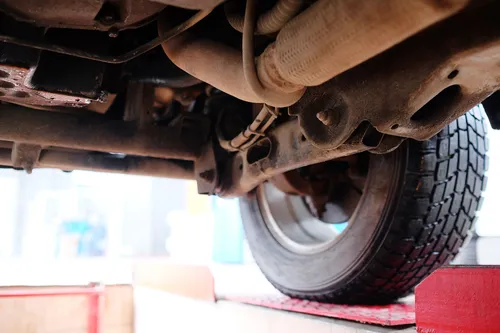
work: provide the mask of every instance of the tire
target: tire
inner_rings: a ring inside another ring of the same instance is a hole
[[[292,297],[324,302],[378,304],[391,302],[411,292],[414,286],[436,269],[452,260],[471,233],[475,215],[481,204],[481,196],[486,184],[487,155],[486,121],[482,106],[477,106],[468,113],[450,124],[436,136],[425,142],[408,140],[393,152],[383,155],[371,155],[367,181],[360,205],[346,230],[327,248],[311,254],[297,253],[286,248],[278,241],[264,220],[260,203],[255,191],[240,200],[240,208],[247,239],[256,262],[269,281],[281,292]]]

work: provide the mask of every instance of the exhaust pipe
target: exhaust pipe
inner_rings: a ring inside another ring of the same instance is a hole
[[[229,94],[246,101],[256,103],[264,103],[277,107],[290,106],[300,99],[305,91],[305,87],[319,85],[375,56],[435,23],[445,19],[458,12],[468,4],[470,0],[410,0],[406,1],[388,0],[367,1],[351,0],[319,0],[283,27],[274,42],[256,59],[258,77],[263,87],[271,93],[271,100],[264,100],[254,92],[245,79],[241,52],[216,42],[197,38],[184,33],[167,41],[162,44],[164,51],[174,64],[193,76]],[[162,26],[160,21],[159,29],[161,34]]]

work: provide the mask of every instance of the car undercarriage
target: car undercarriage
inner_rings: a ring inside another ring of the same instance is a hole
[[[57,168],[65,171],[88,170],[197,180],[199,193],[229,197],[242,197],[267,182],[284,193],[309,198],[309,209],[322,219],[335,189],[342,192],[348,180],[364,178],[359,184],[367,184],[371,170],[359,174],[360,161],[372,160],[381,174],[379,161],[406,149],[421,157],[423,169],[429,151],[437,151],[437,162],[453,163],[471,141],[477,156],[463,163],[475,166],[476,177],[469,186],[475,202],[480,200],[484,169],[486,140],[482,132],[484,120],[477,109],[462,128],[460,124],[469,110],[482,103],[493,128],[500,127],[500,40],[499,1],[444,0],[378,1],[328,0],[225,1],[219,0],[8,0],[0,1],[0,165],[30,171],[36,168]],[[427,196],[434,197],[441,185],[460,177],[462,169],[449,166],[445,179],[437,179]],[[444,143],[457,149],[442,155],[439,147],[416,148],[406,140]],[[352,218],[357,204],[348,203],[335,221]],[[457,252],[468,230],[457,229],[461,240],[453,243],[450,253]],[[477,204],[467,203],[466,212],[472,221]],[[464,190],[446,189],[448,197],[462,196]],[[466,139],[457,139],[469,126],[475,132]],[[444,223],[445,215],[434,218],[429,225]],[[426,185],[424,178],[413,189],[417,192]],[[444,195],[437,205],[451,205]],[[402,293],[390,291],[388,299]],[[312,297],[306,291],[298,297]],[[408,185],[408,177],[399,181]]]
[[[55,1],[5,1],[2,22],[1,100],[21,106],[3,104],[1,112],[2,164],[30,170],[36,167],[55,167],[67,170],[84,169],[195,179],[200,183],[200,192],[228,196],[242,195],[273,176],[293,169],[364,151],[383,153],[393,150],[406,138],[425,140],[436,134],[442,127],[494,93],[498,87],[498,24],[494,14],[496,3],[486,1],[480,5],[466,1],[412,1],[402,6],[392,1],[358,4],[347,1],[279,1],[243,36],[227,22],[243,31],[242,3],[231,2],[211,10],[214,1],[171,2],[199,12],[147,1]],[[263,22],[269,24],[271,15],[276,15],[276,27],[267,27],[266,35],[259,31]],[[321,12],[329,20],[316,24],[307,23]],[[242,52],[235,47],[250,36],[250,47]],[[246,72],[254,73],[258,88],[254,91]],[[238,132],[243,145],[227,146]],[[257,6],[249,1],[254,13],[247,13],[255,22]],[[355,13],[356,21],[338,20]],[[262,50],[254,68],[251,62],[257,52]],[[329,39],[309,37],[327,32]],[[258,123],[244,122],[256,115]],[[292,13],[280,13],[280,4]],[[265,104],[256,107],[242,101]],[[169,59],[157,46],[161,43]],[[267,36],[277,32],[276,40]],[[191,74],[179,70],[171,62]],[[53,112],[38,112],[29,108]]]

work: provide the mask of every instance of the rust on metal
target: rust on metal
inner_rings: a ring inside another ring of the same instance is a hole
[[[260,14],[255,25],[255,34],[260,35],[269,35],[277,32],[296,15],[297,15],[304,6],[306,2],[303,0],[277,0],[273,7],[264,13]],[[236,30],[243,33],[244,19],[244,15],[242,15],[242,2],[231,1],[225,4],[225,13],[229,24]]]
[[[78,151],[44,150],[39,152],[39,158],[34,164],[30,165],[31,169],[38,168],[54,168],[67,171],[82,170],[138,175],[184,179],[194,179],[194,167],[193,162],[176,160],[149,158],[151,157],[127,156],[118,156],[111,154],[93,153]],[[17,168],[25,168],[24,166],[14,163],[11,159],[11,155],[15,155],[8,149],[0,149],[0,165],[5,166],[11,166]]]
[[[31,74],[30,69],[3,64],[0,64],[0,100],[17,104],[26,105],[31,105],[45,107],[84,107],[90,104],[93,100],[85,97],[55,93],[39,90],[29,85],[29,78]]]
[[[197,185],[199,194],[206,194],[211,195],[215,193],[218,185],[219,177],[214,150],[214,146],[212,142],[208,142],[201,148],[201,153],[199,157],[195,162],[195,169]]]
[[[43,40],[25,39],[4,34],[0,34],[0,41],[6,43],[62,54],[84,59],[87,59],[99,62],[114,64],[125,63],[146,53],[152,50],[164,42],[188,29],[203,19],[211,13],[211,9],[201,10],[188,19],[176,26],[171,27],[167,30],[163,31],[161,35],[124,53],[117,55],[104,54],[91,51],[87,51],[77,48],[54,44]],[[111,31],[111,35],[117,35],[117,30],[113,27],[108,27]]]
[[[298,170],[292,170],[272,177],[269,181],[270,182],[281,191],[288,194],[299,195],[310,195],[313,191],[312,184],[301,176]]]
[[[117,29],[121,29],[140,26],[144,24],[148,19],[158,13],[165,8],[164,4],[147,0],[116,0],[112,1],[102,0],[18,0],[16,1],[4,0],[0,2],[5,11],[19,20],[31,23],[36,22],[37,25],[44,26],[61,28],[82,29],[102,30],[107,31],[111,26]],[[116,13],[101,16],[112,16],[112,19],[99,19],[103,8],[105,13],[108,5],[113,3]]]
[[[245,101],[267,104],[278,107],[287,107],[297,102],[302,96],[306,87],[319,85],[344,72],[387,50],[422,30],[459,12],[468,4],[468,0],[458,0],[445,6],[436,6],[427,0],[396,2],[389,0],[355,2],[345,1],[318,0],[282,28],[275,39],[255,61],[257,65],[256,74],[266,94],[257,94],[245,70],[244,61],[241,53],[220,43],[201,38],[197,38],[190,34],[181,34],[162,44],[163,49],[172,62],[185,71],[223,91]],[[164,22],[159,21],[159,32],[165,31]],[[250,35],[245,32],[244,37],[253,36],[253,30]],[[373,29],[380,26],[384,29]],[[353,18],[346,21],[345,17]]]
[[[206,140],[200,127],[192,126],[183,126],[182,119],[175,126],[165,127],[150,127],[146,129],[138,130],[136,124],[115,120],[111,120],[100,115],[92,116],[88,115],[68,114],[35,110],[12,105],[0,105],[0,140],[48,146],[69,148],[93,151],[121,153],[129,155],[146,156],[160,158],[170,158],[186,160],[195,160],[199,153],[201,144]],[[203,127],[203,122],[197,122]]]
[[[493,4],[465,12],[411,38],[380,55],[346,72],[319,86],[309,88],[303,98],[290,108],[290,114],[298,117],[305,137],[319,148],[330,149],[342,145],[361,122],[367,120],[380,132],[394,136],[425,140],[433,136],[452,120],[457,118],[500,88],[500,25],[498,20],[492,13],[498,9],[498,2]],[[333,111],[338,118],[332,124],[324,113],[327,109]],[[456,33],[457,29],[461,30],[460,34]]]
[[[314,164],[378,148],[374,146],[368,146],[363,143],[365,135],[373,129],[367,124],[357,129],[347,142],[337,148],[328,150],[316,148],[302,136],[298,121],[289,121],[270,131],[267,136],[272,142],[280,144],[275,144],[268,157],[253,163],[249,163],[247,157],[248,151],[241,151],[229,160],[226,166],[225,173],[222,177],[221,183],[218,194],[225,197],[233,197],[242,195],[250,191],[258,185],[276,175],[295,169]],[[384,141],[382,137],[380,144]]]
[[[155,2],[166,4],[168,5],[181,7],[191,9],[209,9],[214,8],[225,1],[227,0],[152,0]]]
[[[24,169],[30,175],[32,171],[39,159],[42,148],[41,146],[37,145],[15,142],[12,148],[11,158],[12,166]]]

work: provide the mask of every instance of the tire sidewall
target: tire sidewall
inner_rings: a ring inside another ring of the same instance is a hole
[[[325,290],[332,291],[336,286],[341,287],[358,276],[371,260],[383,242],[392,222],[392,218],[402,187],[408,148],[405,142],[400,148],[388,154],[371,156],[367,181],[363,195],[360,202],[348,227],[330,247],[322,252],[309,255],[302,255],[291,252],[283,247],[273,236],[262,217],[257,199],[254,192],[240,200],[240,209],[247,238],[255,260],[267,278],[281,290],[290,293],[298,291],[302,294],[323,294]]]

